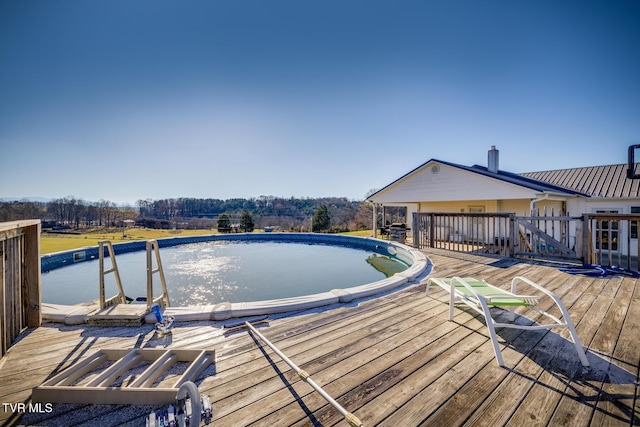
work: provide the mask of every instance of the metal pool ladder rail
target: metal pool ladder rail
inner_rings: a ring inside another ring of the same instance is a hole
[[[100,306],[101,309],[117,304],[126,304],[126,297],[124,293],[112,243],[108,240],[102,240],[98,242],[99,248],[99,258],[100,280],[99,284]],[[105,276],[110,273],[114,273],[115,278],[118,289],[118,294],[107,299],[105,296]],[[105,271],[105,264],[104,247],[107,247],[111,264],[111,268]]]
[[[158,242],[155,240],[149,240],[146,244],[147,272],[147,308],[150,309],[153,304],[160,303],[166,307],[170,307],[170,303],[160,256]],[[153,276],[157,272],[159,275],[163,293],[158,297],[154,299],[153,292]],[[152,252],[155,254],[156,268],[153,268],[153,261]]]
[[[100,310],[113,305],[127,303],[127,298],[124,292],[117,265],[114,249],[110,240],[101,240],[99,244],[100,278]],[[146,302],[147,310],[150,310],[151,306],[156,303],[166,307],[170,306],[170,303],[160,256],[158,242],[155,240],[150,240],[146,242],[147,277],[146,292]],[[118,294],[107,299],[105,296],[105,276],[110,273],[114,274],[117,287],[118,287]],[[153,277],[157,272],[161,281],[162,293],[159,297],[154,297],[153,288]],[[105,269],[105,245],[111,261],[111,268]],[[153,259],[155,254],[155,268]]]

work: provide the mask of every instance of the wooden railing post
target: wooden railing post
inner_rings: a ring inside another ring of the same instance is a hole
[[[581,246],[582,250],[582,255],[583,263],[588,264],[592,263],[592,232],[590,216],[589,214],[583,214],[582,225],[582,242]]]
[[[25,228],[24,245],[24,296],[25,318],[27,327],[38,327],[42,324],[41,301],[41,280],[40,257],[40,243],[41,223],[38,219],[38,223]]]
[[[519,246],[518,225],[515,214],[511,213],[510,212],[508,221],[509,221],[511,237],[509,240],[508,256],[515,257],[516,252]]]
[[[420,215],[417,211],[412,214],[413,218],[413,247],[416,248],[420,248]],[[375,231],[375,226],[374,229]]]
[[[435,217],[433,213],[431,213],[428,218],[429,218],[429,247],[434,248],[435,246],[435,238],[434,233],[435,235]]]

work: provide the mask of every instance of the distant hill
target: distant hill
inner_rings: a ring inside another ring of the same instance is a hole
[[[371,206],[361,201],[356,201],[341,197],[304,198],[264,196],[248,199],[207,199],[185,198],[152,200],[148,199],[139,201],[138,206],[119,206],[112,202],[102,201],[95,203],[89,202],[69,196],[64,198],[22,197],[0,197],[0,222],[32,218],[51,220],[74,227],[105,226],[113,226],[126,219],[136,220],[148,227],[201,228],[213,228],[222,214],[228,215],[234,223],[239,223],[242,216],[249,212],[256,228],[277,227],[282,230],[309,230],[316,211],[323,206],[327,209],[333,231],[352,231],[371,228],[372,216]]]
[[[42,203],[47,203],[51,201],[53,199],[49,198],[48,198],[33,196],[31,197],[0,197],[0,202],[22,201],[26,200],[26,201]]]

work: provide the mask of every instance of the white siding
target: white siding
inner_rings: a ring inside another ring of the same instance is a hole
[[[487,177],[471,172],[436,162],[429,162],[421,168],[393,184],[372,198],[375,203],[387,203],[445,201],[472,200],[528,199],[537,197],[535,192],[526,188]]]
[[[513,199],[511,200],[500,200],[499,203],[498,212],[504,212],[513,213],[520,216],[523,215],[528,214],[530,209],[530,199],[523,199],[519,200]]]
[[[534,207],[535,213],[544,216],[546,211],[547,216],[551,215],[552,211],[556,216],[563,214],[562,209],[562,201],[556,200],[544,200],[536,203]]]
[[[586,199],[582,197],[578,197],[574,198],[567,198],[567,215],[576,217],[580,216],[584,213],[591,212],[587,206],[587,202],[588,203]]]

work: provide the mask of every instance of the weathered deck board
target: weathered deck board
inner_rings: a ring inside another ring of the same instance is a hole
[[[593,408],[597,400],[598,392],[594,393],[594,390],[598,390],[605,379],[605,371],[597,370],[593,373],[589,371],[583,373],[572,370],[566,372],[564,395],[561,399],[558,406],[550,420],[551,424],[561,424],[574,423],[580,419],[590,418],[593,414]],[[607,314],[613,302],[617,288],[612,285],[617,279],[611,279],[604,285],[578,325],[582,333],[584,345],[598,352],[598,345],[600,344],[596,338],[599,331],[603,326]],[[610,361],[610,356],[599,356],[603,359],[599,364],[608,365]],[[598,292],[598,285],[605,281],[597,281],[590,288],[594,293]],[[563,360],[563,364],[571,364],[571,360]],[[562,366],[558,366],[558,370],[562,373]],[[556,360],[561,361],[561,356]],[[587,290],[586,294],[591,293]],[[608,353],[600,353],[605,355]]]
[[[634,403],[635,385],[626,383],[625,377],[637,377],[637,370],[633,373],[625,371],[624,366],[617,366],[617,369],[609,369],[609,381],[604,381],[598,385],[603,392],[599,394],[595,407],[594,420],[602,420],[605,413],[623,420],[631,414]],[[614,301],[604,320],[603,324],[592,344],[593,348],[607,354],[613,354],[609,360],[616,359],[621,361],[616,350],[620,350],[620,324],[624,326],[625,320],[629,318],[629,311],[633,309],[627,302],[632,300],[635,286],[635,281],[620,278],[620,284]],[[635,315],[636,319],[631,320],[637,322],[638,311]],[[612,401],[608,396],[616,396]],[[638,339],[635,343],[637,352]]]
[[[550,364],[560,351],[565,350],[571,352],[576,352],[570,345],[557,346],[555,352],[547,351],[541,351],[547,344],[544,340],[558,339],[549,333],[541,332],[521,334],[513,343],[514,347],[522,350],[526,346],[531,349],[513,368],[519,375],[510,375],[495,388],[493,392],[474,413],[468,421],[468,425],[489,425],[494,424],[501,425],[517,419],[512,425],[530,425],[536,418],[535,413],[553,402],[549,399],[545,399],[541,402],[540,396],[530,393],[546,366]],[[575,292],[575,297],[579,296],[582,288],[586,287],[587,282],[583,280],[585,287],[577,283],[581,279],[576,277],[570,281],[576,284],[572,288]],[[575,300],[568,296],[562,299],[570,308]],[[546,412],[550,412],[555,406],[555,400],[552,407],[547,407]],[[520,414],[514,417],[515,410],[519,408]],[[508,354],[508,349],[502,353]]]
[[[375,322],[365,329],[357,325],[358,333],[348,335],[345,342],[344,331],[336,331],[331,335],[329,330],[322,339],[327,341],[318,341],[323,350],[323,356],[318,359],[316,346],[309,348],[305,341],[297,345],[308,349],[303,353],[297,353],[293,347],[284,348],[268,336],[267,338],[275,344],[286,354],[300,366],[304,366],[306,371],[310,373],[314,380],[321,384],[328,383],[324,377],[325,373],[321,370],[323,366],[335,367],[338,363],[347,364],[345,360],[357,356],[352,365],[359,366],[362,362],[361,357],[357,355],[364,349],[369,348],[369,354],[376,354],[370,348],[378,341],[382,341],[388,338],[397,339],[398,333],[391,328],[383,328],[375,325],[382,323],[376,319],[370,319]],[[298,386],[308,394],[311,390],[308,385],[301,385],[295,374],[274,356],[270,350],[265,350],[267,354],[278,362],[278,367],[284,371],[288,381],[294,386]],[[265,400],[273,401],[279,397],[272,394],[272,390],[266,389],[260,393]],[[280,397],[287,401],[291,401],[291,394],[286,392]],[[350,366],[346,366],[339,371],[349,375]],[[269,375],[273,375],[273,368],[269,366],[265,369]],[[271,406],[260,403],[257,411],[263,411],[262,406]],[[281,388],[281,381],[276,381],[275,387]],[[329,379],[333,378],[334,372],[328,372]],[[394,345],[384,347],[388,349]],[[266,336],[270,331],[265,331]],[[235,400],[232,395],[231,400]]]
[[[555,266],[431,250],[427,252],[434,263],[433,276],[474,276],[507,289],[513,276],[523,275],[548,287],[561,298],[569,310],[593,367],[583,368],[566,331],[525,331],[506,329],[498,332],[507,369],[497,366],[482,317],[462,306],[456,308],[454,322],[448,322],[448,293],[435,286],[427,297],[423,285],[416,285],[379,297],[275,318],[259,330],[340,403],[368,426],[457,425],[637,425],[639,421],[638,376],[640,361],[640,287],[636,279],[618,277],[599,279],[563,274]],[[100,348],[199,348],[216,350],[216,364],[197,381],[201,392],[210,395],[215,409],[211,426],[347,425],[343,417],[257,338],[246,330],[225,335],[222,322],[196,322],[178,324],[170,337],[157,337],[149,325],[128,328],[46,325],[22,335],[0,363],[0,397],[3,402],[29,402],[32,387]],[[52,413],[30,413],[21,417],[3,409],[0,422],[21,425],[144,425],[144,417],[153,407],[138,405],[95,405],[55,404]]]
[[[510,425],[522,425],[521,423],[536,425],[547,425],[562,398],[563,394],[567,390],[568,378],[581,368],[575,357],[575,350],[566,346],[549,346],[541,345],[534,348],[530,356],[532,361],[538,362],[538,367],[535,372],[535,383],[521,404],[516,410],[510,420]],[[569,309],[583,345],[588,348],[590,340],[583,329],[585,322],[581,321],[600,293],[598,289],[592,285],[596,279],[582,278],[579,282],[571,287],[571,291],[566,294],[563,299]],[[593,357],[587,353],[588,360],[593,364]],[[567,334],[562,335],[566,340]]]

